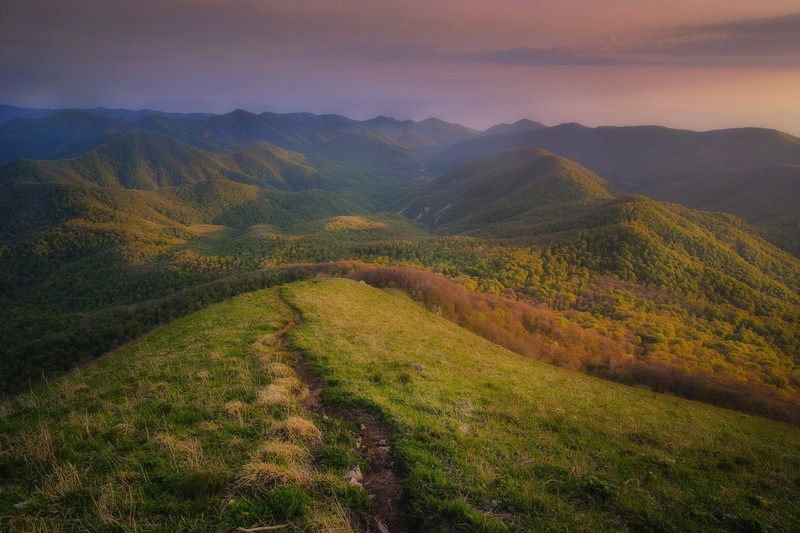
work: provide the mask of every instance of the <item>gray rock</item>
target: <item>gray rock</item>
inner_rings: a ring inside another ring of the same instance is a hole
[[[346,480],[354,481],[359,481],[363,480],[363,475],[358,464],[346,472],[343,477]]]

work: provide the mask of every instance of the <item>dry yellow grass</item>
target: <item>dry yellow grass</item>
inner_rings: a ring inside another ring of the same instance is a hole
[[[276,378],[282,378],[293,377],[296,375],[292,367],[284,363],[278,362],[270,362],[266,367],[267,372],[272,376]]]
[[[309,443],[315,443],[320,441],[322,437],[322,433],[312,421],[298,416],[290,416],[282,425],[281,429],[291,440],[297,440]]]
[[[154,441],[161,445],[171,454],[177,465],[179,458],[190,468],[197,468],[204,462],[204,456],[201,444],[198,440],[193,438],[181,439],[169,434],[162,433],[155,436]]]
[[[59,533],[63,531],[63,527],[59,521],[47,518],[24,516],[12,517],[8,523],[9,531],[22,531],[30,533]]]
[[[285,389],[291,393],[296,395],[300,395],[304,390],[304,385],[298,378],[294,376],[288,377],[281,377],[276,379],[273,383],[275,386],[280,387]]]
[[[240,426],[244,425],[244,416],[243,414],[246,408],[246,404],[242,402],[237,400],[238,401],[231,401],[225,404],[225,408],[228,415],[232,417]]]
[[[45,498],[50,499],[61,499],[70,492],[80,488],[83,482],[83,477],[74,464],[67,462],[54,468],[53,472],[45,478],[41,491]]]
[[[134,510],[136,501],[142,498],[141,488],[134,485],[131,480],[136,477],[133,472],[130,480],[126,476],[117,476],[118,480],[122,477],[118,486],[113,480],[101,486],[96,496],[91,496],[94,504],[95,513],[101,524],[108,527],[113,525],[112,529],[128,532],[140,531],[143,529],[137,521]]]
[[[274,463],[260,462],[249,462],[243,466],[242,471],[237,480],[237,484],[240,488],[247,489],[268,489],[281,486],[294,485],[305,486],[310,484],[313,480],[313,474],[307,467],[295,465],[287,466]]]
[[[276,345],[278,341],[278,337],[273,333],[269,333],[262,336],[251,345],[253,349],[257,351],[262,352],[271,347]]]
[[[67,391],[67,397],[71,397],[80,396],[90,391],[90,387],[86,383],[80,382],[71,386]]]
[[[47,465],[55,462],[55,450],[52,437],[50,432],[45,426],[40,426],[36,431],[21,433],[16,440],[16,453],[24,457],[26,462],[34,461],[41,465]]]
[[[261,406],[269,407],[276,406],[288,406],[297,402],[296,396],[287,388],[274,383],[269,385],[265,388],[258,392],[256,403]]]
[[[139,431],[131,424],[126,422],[122,422],[113,426],[116,431],[125,436],[130,437],[137,433]]]
[[[305,448],[292,443],[272,440],[264,443],[254,454],[253,460],[258,461],[268,461],[288,465],[294,465],[308,463],[311,458],[310,452]]]
[[[349,512],[336,501],[333,504],[332,512],[324,512],[317,511],[312,513],[309,517],[313,530],[328,533],[352,533],[354,530],[351,525],[353,522]]]

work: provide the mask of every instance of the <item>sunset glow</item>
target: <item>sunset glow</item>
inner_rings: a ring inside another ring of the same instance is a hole
[[[359,118],[381,115],[418,119],[435,116],[478,128],[526,117],[549,124],[574,121],[590,125],[655,123],[698,130],[747,125],[771,127],[800,135],[800,15],[796,0],[775,0],[757,3],[741,0],[670,1],[506,0],[491,2],[454,0],[387,2],[306,0],[294,2],[239,0],[99,1],[8,0],[0,2],[0,67],[3,73],[0,102],[24,107],[115,107],[224,112],[240,107],[253,111],[337,113]]]

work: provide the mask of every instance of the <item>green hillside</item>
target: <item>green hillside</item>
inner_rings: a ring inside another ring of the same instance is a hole
[[[800,210],[800,165],[778,165],[772,166],[722,171],[702,176],[691,180],[668,184],[648,189],[645,194],[655,199],[679,203],[691,208],[707,211],[721,211],[734,214],[754,224],[766,223],[786,216],[797,215]]]
[[[409,505],[419,530],[445,529],[444,524],[458,524],[469,530],[528,530],[567,529],[575,531],[624,530],[729,530],[759,528],[794,529],[798,522],[796,480],[798,465],[796,429],[728,413],[697,404],[612,385],[519,358],[426,313],[406,298],[388,294],[351,282],[337,280],[303,287],[289,287],[290,301],[299,308],[305,322],[288,333],[293,344],[302,349],[329,384],[322,397],[330,402],[372,408],[388,420],[396,436],[393,448],[407,470]],[[760,497],[771,503],[762,507]]]
[[[800,219],[800,165],[775,165],[771,166],[722,171],[702,176],[691,180],[657,186],[644,192],[652,198],[679,203],[685,206],[706,211],[720,211],[734,214],[762,229],[769,240],[798,256],[800,252],[800,234],[797,230]]]
[[[294,356],[279,343],[279,331],[290,323],[293,314],[269,291],[243,296],[187,318],[75,372],[33,394],[22,395],[0,406],[0,526],[4,531],[67,530],[231,531],[236,528],[291,523],[291,531],[349,530],[348,518],[369,517],[370,507],[363,493],[342,480],[340,469],[362,463],[355,450],[342,448],[354,440],[332,423],[313,417],[301,403],[308,390],[292,368]]]
[[[141,131],[134,131],[120,136],[82,155],[67,159],[47,161],[18,160],[5,166],[0,176],[6,182],[48,181],[68,184],[153,190],[161,188],[195,184],[202,181],[226,179],[254,185],[275,187],[286,190],[300,190],[316,188],[334,189],[343,187],[341,182],[322,174],[307,164],[301,154],[286,151],[264,142],[230,154],[217,155],[162,135]]]
[[[544,150],[526,149],[508,152],[469,163],[436,178],[405,200],[397,204],[408,218],[427,224],[446,233],[469,233],[502,232],[503,225],[517,221],[532,224],[546,220],[551,221],[610,199],[618,194],[615,188],[583,167]]]
[[[145,132],[132,132],[121,136],[87,153],[71,159],[39,163],[41,169],[39,173],[47,180],[79,185],[87,183],[108,187],[154,190],[163,187],[186,185],[206,180],[233,177],[216,157],[169,138]]]
[[[528,147],[543,148],[582,164],[613,184],[628,192],[639,192],[649,187],[688,179],[723,170],[781,164],[800,164],[800,139],[774,130],[747,128],[698,132],[653,126],[605,127],[590,128],[577,124],[563,124],[554,127],[483,137],[455,144],[438,156],[430,165],[437,169],[448,169],[460,163],[510,150]]]
[[[341,184],[337,179],[324,175],[308,163],[302,154],[286,151],[268,143],[262,142],[230,155],[228,159],[233,161],[231,165],[242,173],[256,180],[256,184],[267,185],[286,190],[327,189],[341,188]]]
[[[409,187],[424,165],[411,148],[376,133],[348,135],[336,138],[310,153],[308,157],[315,167],[325,174],[336,176],[349,186],[355,188],[385,204],[393,200],[401,192]]]
[[[364,529],[375,521],[422,530],[526,531],[565,528],[575,531],[622,530],[795,530],[800,524],[797,473],[800,469],[798,428],[594,379],[520,357],[427,312],[406,296],[338,278],[242,295],[182,319],[29,394],[22,394],[0,405],[0,523],[5,530],[95,529],[201,531],[280,526],[288,531]],[[389,517],[383,504],[387,494],[379,455],[390,454],[406,494]],[[364,489],[349,485],[341,475],[356,464],[365,472]],[[376,419],[386,422],[386,443],[368,441]],[[321,379],[313,381],[290,348],[299,349]],[[322,407],[312,412],[317,396],[320,383]]]
[[[0,163],[9,162],[19,158],[40,159],[54,159],[79,155],[103,143],[127,129],[125,121],[101,117],[87,112],[66,110],[56,112],[48,116],[40,118],[15,119],[0,125]]]

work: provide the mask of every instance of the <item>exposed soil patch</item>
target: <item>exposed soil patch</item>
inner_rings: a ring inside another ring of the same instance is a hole
[[[409,525],[409,509],[402,490],[403,474],[394,458],[390,431],[384,422],[377,415],[352,406],[344,406],[321,402],[321,394],[326,381],[314,373],[304,353],[292,348],[286,339],[285,334],[291,328],[302,323],[302,317],[298,310],[284,299],[281,294],[281,300],[294,313],[294,319],[287,327],[276,333],[281,344],[295,355],[295,370],[309,388],[309,394],[302,400],[305,407],[321,415],[351,423],[356,426],[356,450],[370,467],[363,472],[362,485],[377,508],[378,516],[372,524],[359,524],[368,531],[380,533],[400,533],[414,531]]]

